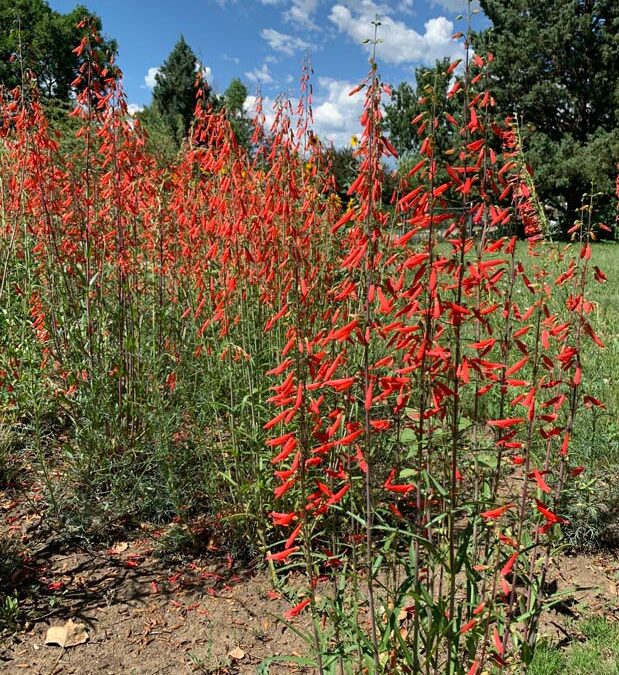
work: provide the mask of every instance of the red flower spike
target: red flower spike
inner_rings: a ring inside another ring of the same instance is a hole
[[[498,518],[516,505],[512,502],[504,505],[481,513],[481,517],[487,520],[494,520]]]
[[[550,488],[545,481],[541,473],[538,469],[534,468],[532,472],[527,476],[530,478],[534,478],[540,490],[546,493],[552,493]]]
[[[469,669],[467,672],[467,675],[478,675],[479,671],[480,665],[478,660],[474,660]]]
[[[295,606],[291,609],[285,612],[284,616],[287,620],[291,620],[297,616],[310,604],[311,600],[310,598],[306,598],[300,602]]]
[[[518,551],[512,554],[503,567],[500,572],[501,576],[506,577],[511,572],[516,561],[518,557]]]
[[[471,630],[477,625],[478,621],[478,619],[472,619],[464,624],[460,629],[460,631],[459,631],[461,635],[465,634]]]
[[[267,553],[267,560],[276,561],[282,561],[286,559],[291,555],[301,549],[297,546],[289,548],[285,549],[276,553],[271,552]]]

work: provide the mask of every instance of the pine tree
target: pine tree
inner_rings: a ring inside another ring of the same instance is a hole
[[[244,107],[248,92],[247,88],[239,78],[234,78],[230,83],[223,96],[223,103],[226,113],[236,137],[238,143],[248,148],[251,136],[251,123],[246,114]]]
[[[198,68],[198,59],[182,35],[155,77],[156,82],[153,92],[153,105],[154,111],[163,121],[170,131],[176,142],[180,143],[187,133],[191,123],[196,100],[196,76]]]

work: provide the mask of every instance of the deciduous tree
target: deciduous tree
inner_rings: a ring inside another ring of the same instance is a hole
[[[83,5],[77,5],[73,11],[67,14],[61,14],[51,9],[45,0],[0,0],[0,83],[10,89],[20,85],[25,77],[34,77],[42,95],[48,99],[67,101],[70,97],[73,82],[84,57],[73,51],[82,38],[83,30],[77,25],[86,17],[90,17],[98,31],[102,29],[101,20]],[[116,51],[115,40],[103,39],[97,47],[102,59],[108,60]]]
[[[619,2],[611,0],[481,0],[481,6],[493,25],[489,29],[474,36],[474,47],[479,53],[492,52],[494,56],[491,73],[498,110],[504,114],[517,114],[522,120],[528,157],[537,176],[538,191],[543,200],[561,210],[564,231],[577,217],[584,193],[603,192],[606,196],[597,204],[601,210],[610,209],[616,164],[619,158]]]

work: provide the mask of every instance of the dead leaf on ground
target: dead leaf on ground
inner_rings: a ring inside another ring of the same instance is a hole
[[[45,645],[56,645],[67,648],[82,644],[88,641],[89,637],[85,624],[74,623],[70,618],[63,626],[53,626],[48,629],[45,640]]]
[[[111,552],[115,554],[119,554],[127,550],[128,546],[128,542],[117,542],[110,550]]]
[[[232,649],[228,654],[229,657],[235,660],[242,660],[246,655],[244,651],[239,647],[235,647],[237,648]]]

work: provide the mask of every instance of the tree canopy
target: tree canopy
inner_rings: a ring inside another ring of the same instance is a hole
[[[154,111],[171,131],[178,144],[188,132],[193,116],[196,100],[196,78],[199,66],[198,58],[182,35],[155,76],[155,85],[153,91],[153,107]]]
[[[447,72],[450,64],[449,59],[437,60],[433,67],[418,67],[415,72],[415,86],[403,81],[394,89],[391,103],[385,106],[385,125],[392,143],[400,156],[417,152],[420,143],[416,126],[410,122],[423,111],[430,111],[439,122],[436,134],[439,152],[450,147],[453,131],[453,127],[447,123],[444,112],[453,113],[457,102],[447,97],[447,93],[450,76]]]
[[[221,102],[225,109],[236,138],[240,145],[248,147],[250,142],[252,126],[250,121],[246,114],[244,107],[248,92],[247,88],[239,78],[234,78],[225,91]]]
[[[75,78],[83,59],[73,51],[82,38],[83,31],[77,24],[88,15],[101,32],[101,20],[83,5],[77,5],[69,14],[62,14],[51,9],[45,0],[0,0],[0,83],[10,89],[19,86],[29,70],[35,76],[39,90],[45,98],[63,101],[68,100],[72,91],[71,83]],[[116,52],[116,41],[106,39],[98,47],[108,57]]]
[[[584,193],[601,192],[607,196],[598,201],[598,213],[610,208],[614,177],[619,156],[619,2],[611,0],[481,0],[481,6],[493,25],[489,29],[474,36],[474,49],[480,53],[493,52],[494,58],[490,73],[498,110],[504,115],[517,114],[525,131],[525,150],[537,177],[538,191],[544,201],[556,207],[562,215],[564,231],[576,218]]]
[[[239,78],[233,78],[223,95],[216,95],[208,82],[199,79],[200,64],[193,51],[182,35],[156,75],[152,104],[138,115],[148,131],[151,144],[156,147],[156,153],[166,160],[171,159],[186,136],[192,122],[196,103],[197,83],[202,87],[202,96],[213,111],[224,110],[238,142],[245,147],[249,146],[251,135],[251,122],[244,111],[244,104],[247,97],[247,88]]]

